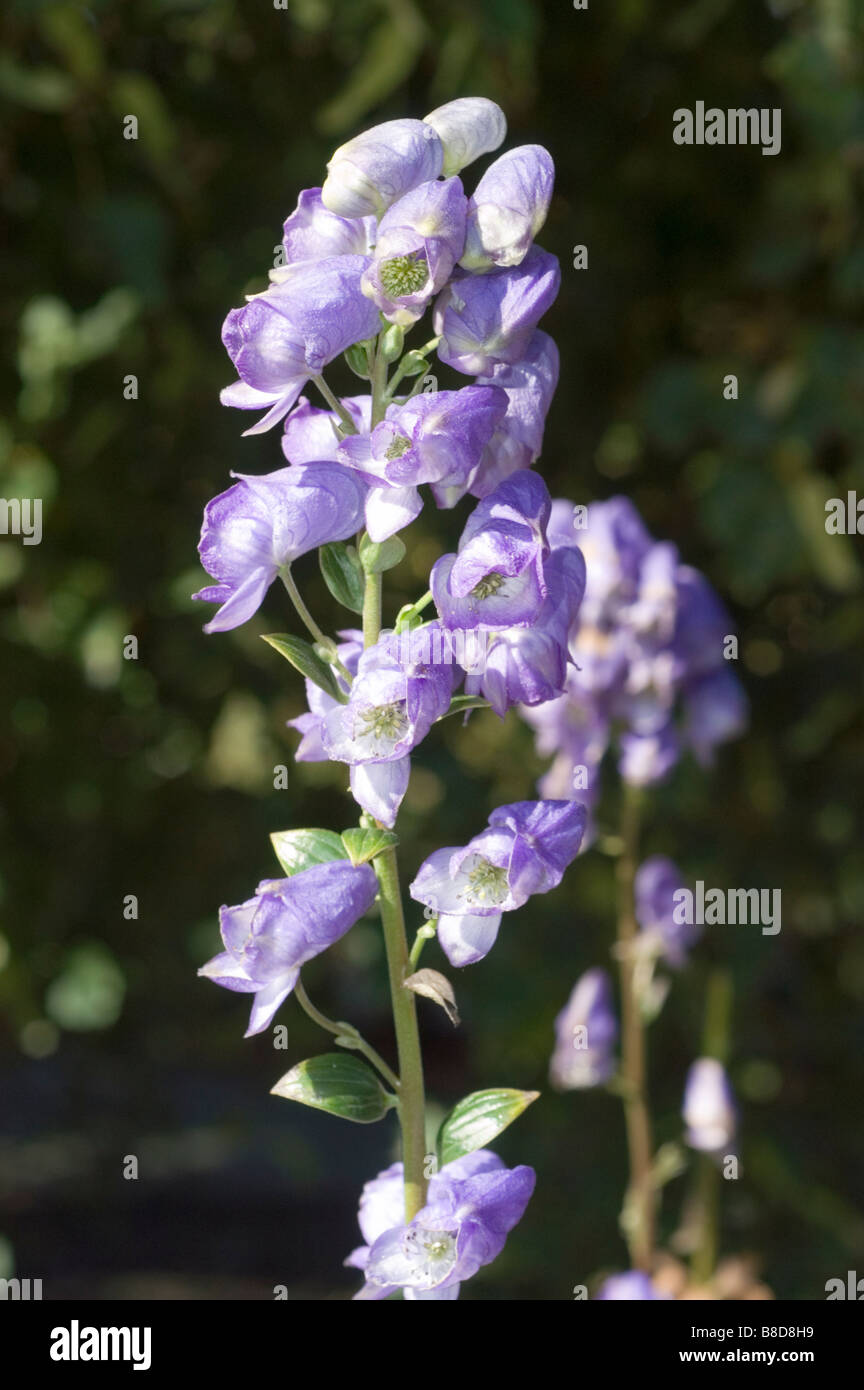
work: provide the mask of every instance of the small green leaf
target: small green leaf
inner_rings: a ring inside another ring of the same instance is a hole
[[[367,862],[386,849],[399,845],[398,837],[394,832],[380,829],[351,828],[342,833],[341,837],[352,863],[356,866]]]
[[[473,709],[490,708],[489,702],[480,695],[458,695],[452,697],[448,709],[438,719],[442,719],[454,714],[463,713]]]
[[[336,542],[321,547],[319,551],[319,561],[322,574],[329,592],[343,606],[356,613],[362,614],[365,582],[364,574],[356,548],[343,542]]]
[[[344,693],[338,685],[331,669],[318,655],[310,644],[303,639],[287,634],[265,634],[263,639],[307,678],[341,703],[347,702]]]
[[[484,1147],[515,1120],[538,1097],[539,1092],[528,1092],[510,1088],[499,1088],[472,1093],[457,1104],[444,1121],[439,1132],[437,1144],[439,1160],[442,1166],[464,1155]]]
[[[301,1062],[282,1077],[271,1090],[272,1094],[310,1106],[359,1123],[371,1123],[381,1119],[395,1103],[395,1098],[386,1091],[371,1068],[357,1058],[349,1055],[329,1053]]]
[[[369,360],[365,343],[360,342],[350,346],[343,355],[347,364],[353,373],[362,379],[368,379],[370,374],[369,367]]]
[[[279,862],[287,876],[292,876],[316,865],[348,857],[341,837],[335,832],[324,829],[300,829],[272,833],[270,839]]]
[[[368,574],[382,573],[393,568],[400,563],[406,552],[406,546],[398,536],[394,536],[380,543],[372,542],[365,534],[360,545],[360,560],[364,570]]]
[[[429,363],[425,354],[417,350],[412,350],[403,357],[399,366],[402,376],[415,376],[428,369]]]

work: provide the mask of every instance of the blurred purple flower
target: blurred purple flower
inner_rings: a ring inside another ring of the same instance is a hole
[[[702,932],[700,926],[675,922],[675,895],[684,885],[683,878],[677,866],[665,856],[656,855],[648,858],[640,866],[635,876],[635,912],[644,935],[655,940],[658,951],[672,967],[679,968],[686,964],[689,952]]]
[[[692,1148],[709,1153],[722,1153],[734,1142],[737,1126],[737,1115],[734,1095],[724,1068],[718,1060],[711,1058],[700,1058],[691,1065],[686,1082],[682,1114],[686,1127],[686,1141]]]
[[[619,1029],[613,1005],[611,985],[608,974],[603,969],[591,969],[581,976],[574,987],[566,1005],[555,1019],[556,1044],[550,1063],[550,1081],[559,1090],[581,1089],[603,1084],[613,1075],[616,1065],[614,1051]]]

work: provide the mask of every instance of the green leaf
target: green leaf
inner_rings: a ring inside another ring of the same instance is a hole
[[[300,829],[272,833],[270,839],[279,862],[287,876],[292,876],[316,865],[348,857],[341,837],[335,832],[324,829]]]
[[[352,863],[356,866],[367,862],[383,851],[399,844],[398,837],[394,832],[380,829],[351,828],[342,833],[341,837]]]
[[[463,713],[473,709],[490,708],[489,702],[480,695],[458,695],[451,698],[450,706],[438,719],[442,719],[454,714]]]
[[[406,546],[398,536],[394,536],[383,542],[379,543],[372,542],[365,533],[360,545],[360,560],[364,570],[368,574],[382,573],[393,568],[400,563],[406,552]]]
[[[444,1121],[439,1132],[437,1144],[439,1160],[442,1166],[459,1157],[484,1147],[515,1120],[538,1097],[539,1092],[528,1092],[510,1088],[498,1088],[472,1093],[458,1103]]]
[[[271,1090],[272,1094],[310,1106],[359,1123],[371,1123],[381,1119],[395,1102],[395,1098],[386,1091],[371,1068],[357,1058],[349,1055],[328,1053],[300,1063],[283,1076]]]
[[[318,655],[311,645],[303,639],[287,634],[265,634],[262,638],[299,671],[328,694],[342,703],[347,702],[344,693],[338,685],[331,669]]]
[[[358,614],[362,614],[365,583],[365,578],[356,548],[343,542],[336,542],[321,547],[319,551],[319,560],[321,571],[329,592],[343,606]]]

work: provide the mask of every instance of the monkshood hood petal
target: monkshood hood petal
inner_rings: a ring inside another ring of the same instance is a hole
[[[466,244],[460,263],[463,268],[474,272],[519,265],[523,261],[545,221],[554,185],[554,163],[548,151],[540,145],[526,145],[507,151],[492,164],[479,181],[469,204]]]
[[[444,153],[440,138],[431,125],[411,118],[382,123],[360,134],[337,148],[327,166],[328,173],[321,192],[322,202],[328,210],[344,218],[360,218],[371,215],[380,218],[392,204],[418,185],[438,179],[442,172]]]
[[[556,257],[534,245],[520,266],[494,270],[485,275],[468,275],[452,280],[436,300],[433,318],[435,333],[441,337],[437,350],[440,360],[468,375],[489,374],[498,363],[516,364],[524,356],[537,323],[556,298],[560,284],[560,267]]]
[[[225,949],[201,968],[198,973],[231,991],[256,994],[247,1036],[262,1032],[295,985],[301,966],[342,937],[371,907],[377,892],[377,879],[369,864],[355,866],[346,860],[335,860],[314,866],[286,879],[264,881],[258,885],[255,896],[240,906],[220,908],[220,927]]]
[[[253,616],[280,570],[308,551],[354,534],[362,522],[366,490],[354,474],[338,465],[323,461],[278,470],[262,476],[233,474],[239,481],[206,505],[199,546],[202,565],[217,582],[192,597],[223,605],[204,629],[208,632],[225,631],[238,626]]]

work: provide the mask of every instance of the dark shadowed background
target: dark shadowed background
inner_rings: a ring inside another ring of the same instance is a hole
[[[511,124],[507,143],[542,142],[557,161],[557,191],[541,241],[563,261],[563,291],[543,325],[561,346],[562,374],[540,466],[553,492],[584,502],[625,491],[653,530],[709,575],[734,613],[753,726],[708,775],[686,763],[652,799],[646,843],[710,885],[782,888],[781,935],[734,927],[709,931],[650,1034],[658,1141],[678,1138],[682,1080],[701,1043],[709,974],[728,967],[734,986],[728,1065],[742,1106],[743,1177],[724,1187],[722,1250],[758,1253],[764,1277],[782,1298],[821,1299],[826,1279],[864,1268],[864,1196],[861,1185],[864,940],[861,539],[825,534],[825,500],[864,486],[864,329],[862,6],[855,0],[591,0],[589,10],[523,0],[286,0],[129,0],[86,4],[7,0],[0,62],[5,272],[0,495],[44,499],[42,545],[0,537],[2,868],[0,908],[0,1273],[43,1278],[45,1297],[235,1297],[347,1298],[358,1282],[340,1261],[359,1240],[354,1217],[360,1185],[394,1157],[394,1123],[357,1127],[269,1096],[283,1070],[327,1044],[291,1001],[281,1011],[289,1047],[276,1052],[270,1033],[245,1042],[246,1002],[194,976],[216,945],[216,912],[275,871],[267,834],[303,824],[341,828],[352,819],[339,766],[292,764],[301,684],[257,635],[292,623],[275,588],[255,621],[228,636],[204,637],[195,548],[203,503],[226,486],[228,473],[280,467],[277,433],[242,440],[245,419],[217,402],[232,373],[219,339],[224,314],[262,284],[299,189],[320,184],[330,151],[364,126],[475,93],[499,100]],[[505,1158],[538,1169],[538,1192],[503,1257],[464,1291],[469,1299],[569,1299],[574,1285],[627,1263],[616,1220],[625,1171],[621,1105],[606,1093],[557,1095],[545,1086],[553,1019],[582,970],[607,961],[613,926],[612,861],[595,850],[575,863],[562,888],[511,918],[489,960],[456,976],[462,1028],[420,1003],[430,1095],[440,1112],[469,1090],[500,1084],[542,1089],[543,1097],[495,1145]],[[525,725],[483,713],[464,730],[451,719],[424,743],[399,825],[407,871],[439,844],[465,842],[497,803],[528,797],[542,768]],[[378,928],[366,922],[306,972],[313,997],[332,1017],[348,1016],[390,1056],[389,1009]],[[782,153],[673,145],[672,111],[693,104],[782,107]],[[427,508],[388,587],[389,613],[424,590],[430,562],[457,539],[469,503],[446,515]],[[308,600],[327,626],[344,625],[310,555],[296,569]],[[691,1179],[683,1174],[665,1189],[662,1231],[672,1240]],[[725,374],[738,374],[740,399],[723,400]],[[589,269],[572,269],[574,244],[588,245]],[[138,660],[123,660],[123,636],[137,636]],[[122,138],[127,114],[138,116],[138,141]],[[289,767],[288,790],[273,790],[276,766]],[[138,1157],[139,1180],[123,1179],[125,1157]],[[599,817],[613,828],[613,784]]]

